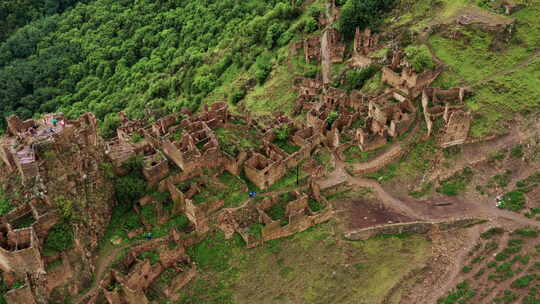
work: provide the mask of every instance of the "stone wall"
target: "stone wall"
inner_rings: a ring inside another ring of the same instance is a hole
[[[0,249],[0,268],[6,272],[13,272],[20,277],[27,273],[39,273],[44,271],[44,266],[39,247],[39,242],[35,233],[32,227],[30,227],[7,232],[7,241]]]
[[[482,220],[475,218],[463,218],[461,219],[451,219],[442,221],[428,222],[415,222],[391,224],[366,228],[350,232],[344,234],[345,238],[349,240],[364,240],[381,235],[410,234],[428,234],[432,229],[437,228],[441,231],[445,231],[453,229],[464,228],[479,222]]]
[[[17,289],[14,289],[7,292],[4,296],[4,297],[8,304],[37,304],[37,303],[33,294],[29,286],[28,285],[24,285],[24,286]]]

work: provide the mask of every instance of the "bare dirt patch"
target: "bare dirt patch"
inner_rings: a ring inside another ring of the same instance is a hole
[[[383,205],[378,204],[374,201],[366,199],[348,199],[334,204],[338,210],[338,215],[341,219],[343,223],[345,231],[360,229],[379,225],[403,222],[412,221],[413,219],[390,210]]]

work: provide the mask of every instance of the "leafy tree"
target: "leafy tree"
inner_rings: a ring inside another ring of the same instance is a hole
[[[71,227],[67,221],[62,221],[51,228],[44,243],[44,250],[47,252],[60,252],[73,248],[74,238],[73,232]]]
[[[6,214],[14,208],[13,206],[7,198],[6,198],[4,193],[2,187],[0,187],[0,215]]]
[[[346,38],[351,39],[354,37],[356,27],[363,29],[367,27],[374,29],[380,24],[385,13],[394,6],[396,0],[347,0],[342,9],[340,17],[338,21],[338,29]]]
[[[255,79],[256,77],[258,83],[261,84],[265,82],[272,69],[272,59],[271,54],[267,53],[263,55],[262,55],[258,58],[257,59],[255,66]]]

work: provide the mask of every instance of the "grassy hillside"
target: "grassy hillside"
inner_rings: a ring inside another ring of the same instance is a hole
[[[333,223],[327,223],[313,228],[289,238],[269,242],[260,247],[252,249],[244,249],[240,239],[224,240],[222,235],[218,234],[190,248],[189,252],[200,268],[199,276],[185,288],[186,295],[178,302],[183,304],[206,303],[302,303],[380,303],[388,291],[410,271],[426,261],[431,252],[429,242],[419,237],[392,237],[353,242],[343,240]]]

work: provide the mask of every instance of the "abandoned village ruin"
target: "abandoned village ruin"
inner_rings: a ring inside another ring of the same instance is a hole
[[[467,143],[473,114],[464,103],[473,92],[465,87],[445,89],[431,86],[445,67],[439,65],[418,73],[406,59],[404,50],[368,28],[356,30],[351,58],[346,58],[346,46],[336,29],[329,28],[321,35],[315,35],[291,44],[290,55],[299,54],[306,63],[345,62],[357,69],[376,63],[382,65],[381,82],[387,86],[383,93],[371,96],[356,90],[349,92],[335,87],[320,77],[308,78],[297,75],[294,81],[297,97],[294,107],[295,118],[279,112],[266,116],[257,116],[241,106],[233,111],[225,100],[203,105],[198,114],[185,110],[162,117],[156,121],[132,120],[122,112],[118,113],[120,122],[115,138],[107,140],[98,135],[98,122],[92,113],[86,113],[73,121],[60,113],[43,115],[40,119],[21,120],[18,116],[7,117],[7,132],[0,140],[0,155],[9,180],[2,185],[4,191],[19,191],[20,199],[11,203],[17,207],[0,218],[0,267],[6,282],[23,281],[23,286],[10,290],[5,296],[9,304],[48,304],[56,287],[62,287],[64,295],[78,295],[90,286],[97,258],[95,254],[117,203],[107,169],[109,165],[115,177],[127,174],[126,164],[138,157],[142,160],[141,172],[148,185],[168,194],[173,207],[165,208],[162,203],[146,195],[135,204],[138,213],[144,205],[155,205],[160,224],[181,213],[189,220],[189,231],[179,231],[174,228],[165,236],[138,242],[127,250],[118,263],[96,283],[98,287],[84,294],[76,303],[142,304],[151,303],[145,294],[156,278],[171,268],[177,275],[163,291],[165,298],[177,299],[182,288],[197,275],[197,265],[190,260],[186,248],[203,240],[210,231],[220,230],[230,239],[237,232],[249,248],[274,239],[287,237],[334,218],[334,208],[322,193],[346,186],[346,182],[326,189],[317,182],[328,174],[327,169],[312,159],[322,146],[337,155],[353,146],[364,152],[376,150],[392,142],[409,140],[410,134],[419,134],[424,138],[435,137],[439,147],[446,148]],[[66,211],[63,207],[68,201],[81,220],[74,222],[75,252],[44,256],[43,245],[52,227],[61,222]],[[241,206],[232,208],[222,199],[199,202],[194,197],[212,188],[212,183],[225,173],[245,182],[239,191],[250,198]],[[246,149],[227,139],[227,132],[236,132],[253,139],[254,145]],[[289,176],[296,176],[302,186],[275,192],[272,186]],[[386,157],[365,172],[375,171],[402,157],[401,152]],[[140,258],[140,253],[157,249],[159,257],[156,263]],[[391,50],[384,59],[374,58],[372,54],[391,44]],[[276,218],[271,211],[275,205],[284,210],[285,219]],[[148,229],[129,231],[130,238],[143,235]],[[461,18],[458,24],[469,24],[477,21]],[[507,4],[504,8],[509,14],[517,7]],[[60,264],[50,272],[46,270],[49,263]],[[321,25],[329,25],[332,21],[320,18]],[[288,135],[285,140],[279,138],[284,129]],[[307,176],[298,177],[299,170],[308,172]],[[22,219],[32,224],[20,226]],[[253,185],[260,193],[251,194]]]

